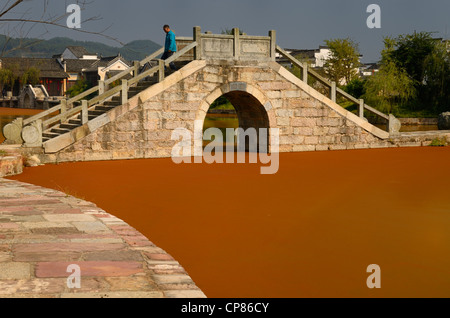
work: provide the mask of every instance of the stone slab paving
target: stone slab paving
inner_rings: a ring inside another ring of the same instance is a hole
[[[127,297],[140,298],[204,298],[204,294],[195,284],[180,264],[162,249],[156,246],[140,233],[125,222],[103,211],[94,204],[57,191],[20,182],[0,178],[0,297],[67,298],[75,297],[88,298],[123,298]],[[78,265],[81,270],[81,288],[68,288],[68,280],[73,271],[68,272],[68,267],[73,264]]]

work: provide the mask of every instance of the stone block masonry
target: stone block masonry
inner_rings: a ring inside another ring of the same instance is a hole
[[[0,178],[0,298],[15,297],[40,298],[164,298],[205,297],[180,264],[164,251],[156,246],[136,230],[121,220],[100,209],[93,204],[56,191],[15,181]],[[67,272],[68,265],[77,264],[81,270],[81,289],[70,289],[67,284],[67,279],[71,273]]]

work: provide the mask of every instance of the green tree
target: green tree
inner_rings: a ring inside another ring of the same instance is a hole
[[[227,29],[222,30],[221,34],[226,35],[233,35],[233,29],[225,28]],[[240,29],[239,30],[239,34],[242,35],[244,34],[244,31]]]
[[[404,69],[407,73],[415,82],[415,86],[420,86],[423,82],[425,74],[425,66],[424,62],[429,55],[433,52],[436,44],[436,40],[432,38],[431,33],[427,32],[415,33],[414,34],[406,35],[401,35],[392,41],[393,49],[388,53],[390,58],[400,67]]]
[[[334,81],[338,84],[345,84],[350,82],[358,75],[357,69],[360,64],[359,60],[360,56],[357,43],[349,38],[343,39],[334,39],[325,41],[331,52],[331,56],[325,61],[324,69],[327,77],[332,81]]]
[[[424,110],[432,114],[450,109],[450,54],[445,44],[439,39],[432,39],[432,33],[426,32],[415,33],[408,35],[401,35],[396,38],[385,38],[385,49],[382,53],[383,67],[384,73],[379,75],[387,77],[387,73],[392,73],[390,77],[384,79],[397,82],[395,86],[398,93],[396,102],[401,102],[400,106],[408,110]],[[369,81],[367,85],[371,85],[370,91],[374,89],[374,81]],[[374,92],[369,92],[373,97]],[[393,76],[397,76],[396,80]]]
[[[312,61],[308,58],[309,57],[305,54],[302,53],[295,56],[296,59],[303,64],[305,63],[309,66],[307,67],[311,67]],[[290,69],[291,72],[299,78],[301,79],[302,77],[302,70],[297,66],[293,64],[291,68]]]
[[[358,77],[357,77],[350,81],[344,88],[343,86],[343,90],[354,97],[358,99],[366,93],[366,89],[365,84],[366,86],[366,81]]]
[[[88,89],[89,89],[89,87],[88,82],[84,79],[79,79],[72,87],[67,90],[66,95],[67,95],[71,98],[76,96],[82,93]]]
[[[366,92],[364,96],[370,104],[385,112],[393,113],[397,110],[399,105],[406,102],[414,97],[416,93],[414,84],[414,80],[409,77],[408,74],[404,68],[399,67],[392,57],[392,53],[395,47],[395,40],[391,38],[387,37],[384,40],[385,48],[382,52],[382,57],[380,70],[368,79],[365,86]]]
[[[17,74],[18,66],[19,65],[12,65],[7,68],[4,68],[0,69],[0,83],[4,86],[8,87],[11,90],[13,90],[15,84],[18,79],[18,77],[14,74]]]
[[[31,84],[32,85],[36,85],[40,83],[40,70],[34,67],[30,67],[30,68],[26,70],[26,72],[22,75],[21,80],[23,85]]]
[[[442,112],[450,110],[450,53],[445,43],[439,41],[435,43],[433,50],[425,59],[424,64],[424,69],[422,98],[430,104],[434,112]]]

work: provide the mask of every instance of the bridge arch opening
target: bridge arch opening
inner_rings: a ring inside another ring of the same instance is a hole
[[[252,151],[267,152],[267,147],[269,144],[269,130],[270,126],[269,117],[267,112],[261,101],[247,91],[235,90],[223,94],[212,103],[207,111],[204,121],[203,132],[212,127],[221,129],[224,138],[223,142],[226,146],[226,128],[232,128],[234,129],[241,128],[246,132],[251,128],[256,129],[257,141],[256,149],[252,148],[249,142],[249,137],[246,138],[245,147],[246,152]],[[261,136],[260,131],[261,127],[267,130],[267,134]],[[234,147],[237,151],[237,136],[234,139]],[[204,141],[205,146],[212,141]]]

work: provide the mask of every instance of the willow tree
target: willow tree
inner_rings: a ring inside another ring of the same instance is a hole
[[[368,79],[366,83],[366,92],[364,96],[370,104],[385,112],[390,113],[395,112],[399,104],[405,103],[416,95],[415,82],[412,78],[409,77],[407,71],[396,63],[391,56],[395,46],[395,40],[391,38],[387,37],[384,40],[385,47],[382,53],[382,57],[380,70]]]
[[[40,70],[34,67],[31,67],[25,71],[21,78],[22,83],[25,85],[29,84],[34,85],[35,85],[39,84],[40,80]]]
[[[18,66],[17,64],[13,64],[7,68],[1,68],[0,71],[0,83],[2,87],[2,91],[4,89],[3,88],[7,87],[11,90],[13,90],[15,84],[18,79],[17,75],[16,75],[18,71]]]
[[[325,41],[331,52],[330,56],[325,60],[324,69],[325,73],[328,79],[335,82],[339,85],[344,85],[350,82],[358,76],[358,70],[360,63],[360,55],[358,47],[358,44],[349,38],[343,39],[334,39]]]
[[[450,51],[446,43],[436,41],[432,52],[424,59],[423,99],[429,103],[435,112],[450,111]]]

